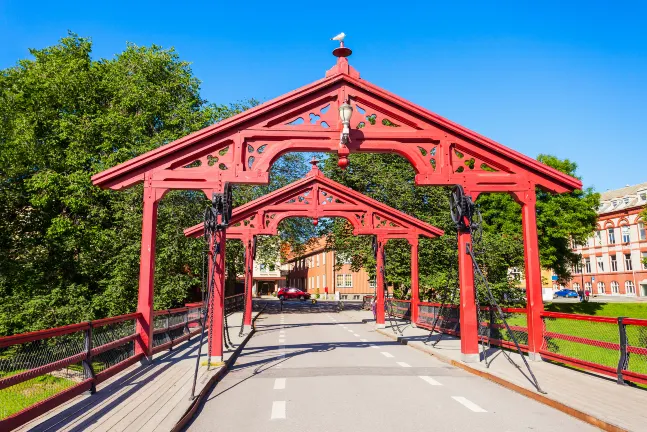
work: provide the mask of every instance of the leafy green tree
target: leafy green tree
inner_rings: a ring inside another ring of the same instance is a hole
[[[421,240],[419,248],[421,297],[440,299],[448,288],[453,290],[457,285],[457,265],[456,232],[449,215],[449,187],[415,187],[413,167],[403,157],[387,154],[353,154],[349,156],[350,164],[346,170],[339,170],[335,156],[325,160],[324,170],[328,176],[358,191],[445,230],[444,239]],[[514,303],[521,302],[523,291],[513,289],[516,283],[508,274],[511,267],[523,268],[524,264],[520,206],[508,194],[484,194],[476,201],[483,216],[484,224],[482,240],[476,245],[477,261],[487,277],[492,289],[497,297]],[[538,228],[542,266],[553,269],[564,278],[568,278],[570,266],[578,259],[570,247],[571,241],[582,241],[594,231],[599,196],[590,190],[554,195],[538,190],[537,200]],[[336,220],[326,224],[329,233],[328,248],[336,250],[339,261],[349,260],[354,270],[365,267],[372,276],[375,268],[370,238],[352,237],[352,227],[346,221]],[[406,296],[410,285],[410,251],[408,243],[401,241],[389,241],[386,248],[387,259],[385,268],[387,280],[395,285],[401,295]],[[552,156],[539,155],[540,161],[574,176],[577,165],[567,160],[560,160]]]
[[[31,330],[133,311],[136,304],[141,232],[142,188],[138,187],[119,192],[102,190],[91,185],[91,175],[197,130],[233,114],[248,105],[220,106],[206,103],[199,95],[199,83],[188,65],[171,49],[130,45],[112,59],[91,59],[91,40],[71,34],[52,47],[30,51],[33,58],[20,61],[0,74],[0,251],[0,335]],[[183,237],[181,229],[199,221],[205,200],[201,194],[175,191],[168,194],[160,204],[158,233],[155,307],[162,308],[180,305],[199,284],[201,244]]]

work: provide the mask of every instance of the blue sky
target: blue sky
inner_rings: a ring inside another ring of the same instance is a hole
[[[0,0],[0,68],[10,67],[20,58],[28,57],[28,48],[52,45],[70,30],[93,39],[95,58],[111,57],[124,49],[126,42],[174,47],[183,59],[192,62],[193,71],[202,81],[202,95],[211,102],[226,103],[252,98],[265,101],[320,78],[335,61],[330,53],[335,44],[328,39],[343,30],[347,35],[347,45],[354,50],[350,63],[369,81],[525,154],[547,153],[577,161],[585,185],[602,191],[647,181],[645,128],[647,107],[647,2],[576,1],[444,2],[432,0],[421,2],[269,2],[124,2],[31,2]]]

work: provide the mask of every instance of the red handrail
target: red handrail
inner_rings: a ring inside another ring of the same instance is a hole
[[[542,312],[540,317],[553,318],[570,319],[575,320],[616,324],[618,322],[617,318],[609,317],[601,317],[585,315],[553,312]]]

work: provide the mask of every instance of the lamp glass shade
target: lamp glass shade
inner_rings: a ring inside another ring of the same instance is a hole
[[[339,108],[340,120],[341,118],[342,123],[349,123],[352,115],[353,109],[351,105],[345,102]]]

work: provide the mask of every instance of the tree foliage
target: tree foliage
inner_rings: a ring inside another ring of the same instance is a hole
[[[417,187],[414,182],[415,173],[409,162],[400,156],[388,154],[352,154],[349,158],[350,163],[346,170],[338,169],[336,157],[329,157],[323,167],[328,176],[360,192],[444,230],[446,235],[441,239],[421,240],[419,250],[419,274],[422,298],[439,298],[447,290],[457,286],[457,267],[456,230],[449,215],[449,187]],[[476,203],[483,215],[484,227],[481,243],[475,246],[481,252],[476,258],[484,271],[496,296],[511,302],[520,302],[523,292],[512,289],[518,283],[510,277],[509,268],[524,268],[524,257],[520,207],[509,194],[489,194],[480,196]],[[537,190],[537,214],[542,266],[552,269],[563,278],[569,278],[571,265],[578,260],[570,247],[571,241],[578,242],[590,236],[594,229],[599,196],[590,190],[554,195]],[[352,235],[352,226],[344,220],[333,220],[325,225],[329,231],[328,248],[336,250],[339,262],[350,261],[353,269],[366,268],[371,276],[376,272],[370,237],[357,237]],[[396,287],[396,294],[406,296],[410,283],[410,247],[406,241],[388,241],[386,248],[386,279]],[[572,176],[576,171],[576,164],[567,160],[560,160],[553,156],[541,155],[537,159]]]
[[[130,46],[112,59],[92,60],[90,40],[71,34],[52,47],[30,51],[33,58],[20,61],[0,74],[0,335],[31,330],[134,311],[136,300],[141,233],[142,187],[119,192],[102,190],[90,184],[91,175],[225,118],[249,104],[227,106],[208,104],[199,96],[199,82],[193,75],[188,63],[181,60],[171,48]],[[201,244],[183,237],[182,228],[199,222],[205,201],[203,194],[176,191],[168,194],[159,205],[155,307],[162,308],[180,305],[199,285]]]

